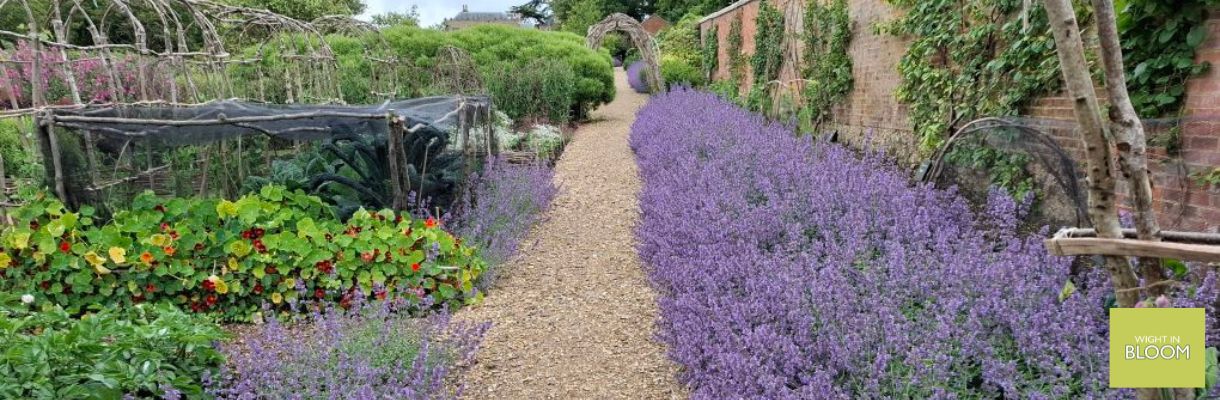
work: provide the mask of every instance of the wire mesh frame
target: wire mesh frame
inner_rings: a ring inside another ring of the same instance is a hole
[[[939,182],[945,169],[946,157],[958,145],[973,137],[984,136],[984,140],[997,132],[1015,133],[1018,137],[1009,139],[993,140],[990,146],[1001,150],[1016,151],[1035,157],[1038,163],[1046,169],[1056,184],[1070,201],[1073,207],[1077,226],[1083,226],[1088,223],[1087,210],[1087,201],[1082,191],[1078,177],[1076,164],[1068,153],[1048,134],[1036,128],[1012,118],[986,117],[969,122],[958,129],[935,153],[928,164],[927,171],[920,179],[925,182]],[[1001,141],[1009,145],[995,145]],[[1034,151],[1030,149],[1039,149],[1045,151]],[[1012,143],[1022,143],[1017,146]]]
[[[386,193],[365,191],[368,195],[381,199],[376,205],[402,209],[413,203],[408,196],[425,193],[424,182],[417,179],[430,173],[428,163],[444,153],[462,160],[459,178],[468,177],[479,160],[499,154],[499,145],[493,134],[483,138],[472,138],[472,132],[492,132],[493,111],[489,98],[457,96],[453,107],[447,111],[435,112],[426,119],[419,113],[406,113],[391,108],[378,113],[359,109],[349,110],[337,106],[315,109],[304,106],[282,113],[266,112],[234,117],[217,116],[182,119],[132,118],[122,116],[147,105],[96,107],[92,110],[110,111],[118,108],[117,113],[82,115],[71,110],[51,109],[43,110],[37,119],[37,138],[45,163],[47,181],[57,195],[73,209],[86,203],[103,209],[94,196],[121,185],[137,185],[136,191],[157,190],[158,180],[163,186],[168,179],[162,176],[178,168],[161,153],[168,149],[192,146],[205,149],[204,156],[189,160],[188,168],[203,165],[190,185],[198,188],[198,195],[207,194],[212,153],[227,167],[235,166],[239,185],[250,172],[243,173],[243,141],[255,136],[292,144],[296,149],[282,148],[289,157],[301,153],[301,143],[323,141],[352,135],[351,122],[384,124],[383,135],[362,129],[358,134],[365,137],[381,135],[390,144],[383,159],[390,178]],[[158,137],[164,139],[168,135],[150,136],[150,132],[221,128],[232,128],[225,134],[202,139],[203,143],[159,145]],[[434,134],[424,148],[431,152],[418,160],[402,142],[426,130]],[[85,168],[89,174],[70,173],[66,161],[68,150],[76,150],[78,168]],[[114,172],[109,179],[101,179],[103,153],[107,155]],[[119,137],[107,152],[99,149],[99,136]],[[347,126],[338,130],[319,122],[326,120]],[[464,178],[459,180],[460,184],[452,194],[457,195],[466,190]],[[440,132],[437,127],[452,125],[452,133]],[[189,113],[193,107],[177,107],[184,113]],[[265,154],[267,165],[271,164],[273,155]],[[76,149],[64,149],[64,144],[78,145]],[[409,177],[413,172],[418,178],[413,182]],[[245,133],[231,133],[238,127]],[[435,144],[438,139],[449,143]],[[119,174],[120,168],[130,173]],[[482,125],[482,130],[471,129]]]
[[[66,128],[86,128],[69,116],[55,117],[56,110],[81,110],[89,107],[164,106],[187,108],[205,106],[217,99],[229,99],[319,104],[346,103],[337,77],[338,63],[323,35],[341,34],[371,37],[381,45],[363,47],[369,67],[369,98],[383,100],[401,97],[400,82],[420,72],[388,51],[377,53],[369,50],[390,48],[374,25],[345,16],[325,16],[308,23],[259,9],[230,6],[205,0],[50,0],[49,7],[53,37],[44,33],[43,18],[27,0],[0,0],[0,12],[20,12],[26,16],[26,33],[0,30],[0,93],[0,118],[32,117],[47,173],[46,180],[61,197],[65,197],[63,162],[58,134]],[[93,129],[80,129],[89,167],[89,189],[147,178],[151,186],[156,173],[165,173],[164,166],[151,166],[130,176],[102,181]],[[480,142],[489,147],[477,153],[469,145],[470,125],[492,120],[490,104],[484,109],[459,106],[463,120],[458,124],[463,138],[457,146],[464,155],[499,153],[494,138]],[[455,62],[437,66],[437,70],[453,65],[456,72],[432,71],[435,76],[466,77],[470,57],[458,48],[445,52]],[[263,70],[262,61],[271,51],[284,60],[285,67],[276,74]],[[226,38],[241,43],[255,43],[253,52],[230,53],[225,44]],[[252,66],[253,73],[240,78],[243,84],[234,86],[231,70],[235,66]],[[102,82],[106,97],[90,93],[88,81]],[[82,75],[76,68],[85,62],[98,66],[90,77]],[[123,43],[111,42],[109,35],[117,30],[129,35]],[[4,49],[4,38],[26,51],[26,58],[18,57],[17,48]],[[472,95],[482,89],[475,74],[475,84],[458,92]],[[143,150],[124,146],[123,152],[129,157]],[[52,79],[59,85],[60,93],[49,93]],[[267,93],[277,91],[284,95],[276,100]],[[244,122],[229,120],[227,126],[239,126]],[[240,154],[243,142],[239,137],[235,145]],[[204,165],[212,161],[205,152]],[[174,125],[168,119],[157,124]],[[385,120],[384,115],[367,117]],[[0,185],[6,184],[0,171]]]

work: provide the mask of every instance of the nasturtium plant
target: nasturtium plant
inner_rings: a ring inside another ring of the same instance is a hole
[[[278,186],[265,186],[259,191],[234,200],[160,198],[149,192],[136,196],[129,209],[116,212],[111,221],[98,226],[92,218],[94,210],[84,207],[74,213],[53,197],[40,194],[12,214],[16,223],[0,233],[0,266],[0,290],[16,293],[30,293],[40,300],[63,306],[69,313],[82,313],[110,306],[127,306],[147,302],[169,302],[194,312],[214,314],[225,320],[257,320],[264,305],[277,310],[288,310],[298,300],[331,300],[346,304],[357,289],[382,299],[388,295],[406,296],[424,307],[458,306],[479,301],[483,295],[472,285],[485,268],[475,249],[464,245],[432,218],[420,219],[391,211],[358,211],[344,223],[319,198]]]

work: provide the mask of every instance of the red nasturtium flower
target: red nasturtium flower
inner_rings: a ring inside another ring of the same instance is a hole
[[[71,245],[66,241],[62,241],[59,245],[59,250],[64,253],[69,253],[71,249]]]
[[[385,299],[387,294],[386,290],[382,289],[381,289],[374,291],[374,296],[379,300],[383,300]]]
[[[205,299],[206,304],[210,307],[215,305],[217,301],[217,296],[213,294],[209,294]]]
[[[437,220],[431,217],[428,217],[425,221],[425,227],[430,229],[435,227],[440,224]]]
[[[194,249],[196,251],[201,251],[204,249],[204,245],[202,242],[195,244]]]
[[[274,266],[269,266],[265,268],[265,273],[270,274],[274,274],[278,273],[278,271],[276,267]]]
[[[333,263],[329,260],[324,260],[316,263],[316,266],[319,271],[324,274],[330,274],[334,270]]]
[[[411,268],[413,272],[417,272],[419,271],[421,267],[419,263],[413,263],[411,266]]]
[[[154,292],[156,291],[156,287],[154,284],[150,283],[145,286],[145,291],[148,292]]]
[[[324,297],[325,295],[325,291],[321,288],[316,288],[314,294],[316,298],[320,299]]]
[[[252,292],[257,295],[261,295],[264,291],[264,287],[260,282],[253,287]]]
[[[203,281],[201,285],[204,289],[208,291],[212,291],[215,290],[215,282],[210,279],[208,279]]]
[[[365,252],[361,254],[361,258],[365,263],[371,262],[374,260],[375,254],[372,252]]]

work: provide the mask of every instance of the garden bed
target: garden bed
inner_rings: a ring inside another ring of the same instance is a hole
[[[661,339],[670,346],[669,356],[686,368],[682,378],[696,398],[1122,398],[1131,394],[1108,386],[1107,309],[1112,291],[1103,271],[1094,269],[1072,276],[1069,258],[1051,257],[1040,242],[1046,232],[1025,236],[1015,233],[1019,215],[1028,207],[997,191],[978,214],[957,193],[911,183],[879,154],[858,155],[838,145],[798,137],[789,129],[747,112],[712,94],[680,89],[654,98],[640,113],[631,136],[643,179],[639,252],[661,294]],[[1164,304],[1211,306],[1216,295],[1209,283],[1189,297],[1163,299]]]

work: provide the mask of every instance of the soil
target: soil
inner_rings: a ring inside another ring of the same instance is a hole
[[[655,340],[656,297],[637,258],[633,231],[639,217],[637,196],[641,185],[627,137],[636,112],[648,98],[629,89],[624,73],[616,70],[617,99],[593,112],[592,121],[581,126],[556,165],[556,180],[562,189],[542,223],[533,229],[516,259],[503,266],[484,303],[458,312],[458,319],[493,322],[466,382],[465,399],[685,399],[685,391],[676,381],[677,367],[664,356],[665,347]]]

